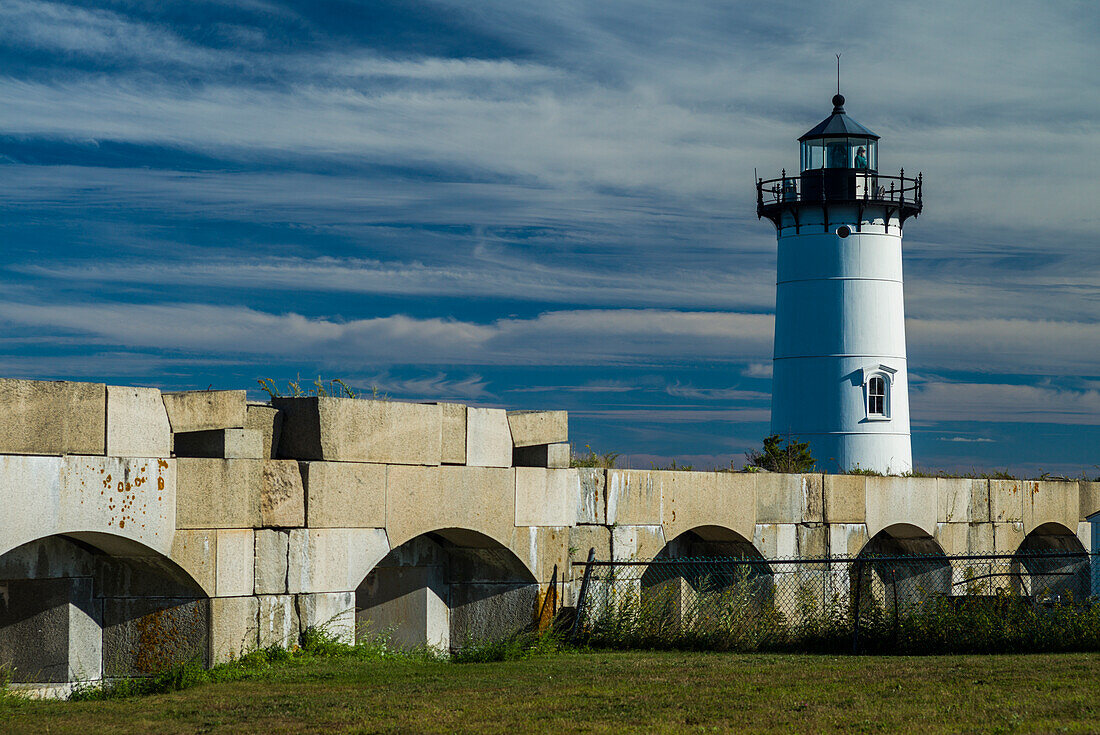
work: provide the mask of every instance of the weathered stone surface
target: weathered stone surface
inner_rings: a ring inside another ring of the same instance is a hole
[[[298,461],[292,460],[265,460],[262,467],[260,505],[261,525],[265,527],[300,527],[305,525],[305,491]]]
[[[1096,514],[1100,513],[1100,482],[1093,482],[1082,481],[1078,482],[1080,502],[1079,520],[1084,520]]]
[[[261,595],[284,594],[288,593],[289,546],[290,530],[258,529],[255,535],[255,567],[254,572],[255,594]]]
[[[148,458],[119,458],[67,456],[61,460],[60,492],[57,513],[57,530],[68,532],[103,532],[137,541],[163,554],[169,553],[175,526],[175,464],[171,460]]]
[[[280,457],[289,459],[370,462],[417,465],[438,465],[441,460],[442,430],[442,407],[438,404],[421,404],[390,401],[324,397],[274,398],[271,403],[284,414],[280,445]]]
[[[257,597],[258,603],[259,631],[258,629],[259,647],[266,647],[274,645],[288,648],[299,643],[300,623],[297,610],[295,595],[262,595]]]
[[[1022,522],[992,522],[994,550],[997,553],[1016,553],[1025,538]]]
[[[579,479],[576,471],[565,469],[556,470],[530,467],[515,468],[516,482],[516,505],[515,526],[570,526],[576,524],[577,500],[580,489]]]
[[[605,526],[577,526],[569,529],[569,562],[582,562],[587,560],[587,556],[590,549],[595,548],[595,559],[600,560],[607,560],[611,558],[611,529]],[[579,575],[580,571],[574,572]]]
[[[93,577],[95,573],[95,560],[92,552],[68,539],[60,537],[46,537],[0,555],[0,580],[35,579],[46,579],[66,577]]]
[[[714,526],[733,531],[746,540],[751,540],[754,532],[756,507],[755,492],[755,475],[747,473],[662,472],[662,513],[665,538],[671,540],[685,532],[701,526]]]
[[[533,623],[539,599],[539,589],[537,584],[481,583],[452,584],[450,592],[451,606],[451,619],[450,642],[452,650],[467,645],[502,640],[529,627]]]
[[[998,523],[1015,523],[1022,522],[1023,504],[1023,482],[1016,480],[990,480],[989,485],[991,516],[991,521]]]
[[[938,492],[935,478],[866,477],[866,516],[869,536],[873,537],[880,531],[896,524],[901,524],[916,528],[931,537],[935,531],[938,508]]]
[[[512,539],[508,546],[531,572],[539,583],[545,585],[552,577],[556,565],[559,582],[566,573],[569,562],[570,528],[566,527],[526,526],[513,529]]]
[[[213,597],[216,593],[217,556],[217,529],[200,529],[198,530],[177,530],[173,536],[170,559],[184,570],[199,586],[206,595]]]
[[[261,432],[262,438],[262,459],[268,459],[277,458],[282,424],[282,414],[270,404],[248,403],[246,407],[246,424],[244,428]]]
[[[797,524],[790,523],[778,524],[766,524],[758,523],[754,529],[753,545],[765,558],[791,558],[798,556],[798,541]]]
[[[112,538],[104,545],[103,536],[81,535],[105,548],[96,550],[95,557],[94,586],[98,597],[201,597],[205,592],[190,574],[180,570],[173,562],[133,544],[115,544]],[[129,556],[119,555],[128,552],[134,554]]]
[[[173,438],[174,453],[177,457],[198,458],[250,459],[263,459],[263,438],[261,430],[247,429],[218,429],[192,432],[176,433]]]
[[[9,379],[0,379],[0,453],[50,455],[70,454],[103,455],[105,451],[106,390],[105,384],[58,381],[40,381]]]
[[[461,404],[443,403],[441,407],[442,411],[442,433],[441,462],[447,464],[466,464],[467,428],[467,407]]]
[[[1022,483],[1022,521],[1026,534],[1047,523],[1055,523],[1072,533],[1076,532],[1080,509],[1079,483],[1060,481],[1031,481]]]
[[[99,604],[92,596],[92,580],[82,579],[13,580],[0,583],[0,665],[10,672],[14,682],[67,682],[77,680],[96,680],[100,678],[102,659]]]
[[[953,523],[939,522],[935,530],[934,539],[946,555],[967,554],[969,546],[969,523]]]
[[[177,490],[176,523],[178,528],[252,528],[260,526],[260,497],[262,460],[243,459],[235,460],[196,458],[181,458],[176,460]]]
[[[823,482],[821,475],[805,475],[766,473],[761,472],[755,474],[756,486],[756,523],[782,523],[823,522],[822,512]]]
[[[255,537],[252,529],[218,529],[217,534],[217,563],[216,594],[220,597],[251,595],[254,589],[254,567]]]
[[[616,560],[646,560],[654,558],[665,547],[666,541],[662,526],[646,524],[647,525],[622,525],[614,526],[611,530],[611,542],[612,558]]]
[[[584,524],[606,524],[606,470],[595,468],[577,468],[580,489],[577,505],[577,523]]]
[[[832,523],[828,526],[829,552],[831,556],[857,556],[868,540],[865,523]]]
[[[406,650],[427,646],[446,652],[450,646],[450,612],[446,600],[450,593],[440,566],[422,566],[412,567],[396,566],[375,569],[356,591],[358,636],[385,635],[389,645]]]
[[[355,528],[380,528],[386,526],[386,465],[363,463],[310,462],[301,464],[307,500],[307,525],[312,528],[346,527]]]
[[[660,525],[662,520],[661,510],[662,488],[662,479],[669,472],[635,470],[607,470],[607,490],[606,509],[607,523],[611,525]]]
[[[106,386],[106,455],[120,457],[136,457],[167,458],[171,454],[172,434],[160,390],[153,388]]]
[[[308,594],[299,595],[297,601],[302,632],[311,628],[321,628],[341,641],[350,644],[355,643],[355,591]]]
[[[515,519],[515,469],[450,466],[434,468],[392,466],[388,468],[387,493],[387,526],[392,547],[396,547],[420,534],[446,528],[459,528],[479,532],[505,545],[511,537]]]
[[[470,466],[489,467],[511,467],[513,445],[506,411],[502,409],[491,409],[467,407],[467,435],[466,464]]]
[[[509,411],[507,415],[512,441],[514,447],[524,447],[568,442],[568,415],[566,411]]]
[[[173,433],[236,428],[245,428],[247,419],[246,394],[244,390],[218,391],[210,390],[166,393],[162,397]]]
[[[210,600],[210,616],[209,659],[212,664],[233,660],[258,648],[258,598],[250,596],[245,597],[218,597]]]
[[[4,500],[4,507],[20,509],[17,513],[8,512],[0,513],[0,554],[28,542],[56,533],[59,529],[58,518],[61,501],[61,474],[62,458],[55,457],[0,456],[0,495]]]
[[[865,477],[856,475],[824,475],[823,480],[824,504],[824,516],[827,523],[858,524],[864,523],[866,516]]]
[[[984,522],[980,523],[972,523],[968,524],[968,552],[978,554],[987,554],[996,549],[994,535],[995,531],[993,523]]]
[[[328,528],[323,529],[292,529],[289,535],[288,584],[290,593],[339,592],[356,589],[374,566],[391,550],[384,529],[348,529]]]
[[[197,660],[205,665],[209,665],[209,599],[149,599],[120,598],[103,600],[103,667],[105,676],[146,676],[192,660]]]
[[[958,478],[936,478],[936,484],[938,496],[937,519],[938,523],[967,523],[970,519],[972,501],[971,496],[972,484],[980,481]]]
[[[1096,524],[1086,521],[1079,522],[1076,534],[1084,549],[1094,554],[1100,551],[1100,537],[1097,536],[1096,529]],[[1093,567],[1093,590],[1097,590],[1100,574],[1100,570]]]
[[[819,558],[827,555],[829,538],[828,529],[824,524],[800,524],[796,527],[797,535],[797,555],[801,557]]]

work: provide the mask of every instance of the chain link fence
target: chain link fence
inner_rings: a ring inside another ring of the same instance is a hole
[[[922,653],[1100,650],[1100,583],[1096,556],[1083,551],[1005,555],[836,557],[788,559],[738,558],[660,558],[647,561],[581,561],[574,577],[581,579],[573,637],[594,646],[763,651],[879,652]]]

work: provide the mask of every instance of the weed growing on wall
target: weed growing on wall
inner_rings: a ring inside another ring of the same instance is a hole
[[[369,396],[348,386],[346,382],[339,378],[324,380],[320,375],[311,383],[303,383],[300,373],[295,380],[288,380],[285,391],[279,388],[275,379],[265,378],[256,379],[262,390],[268,394],[269,398],[294,397],[316,397],[368,398],[372,400],[388,400],[388,395],[380,391],[379,387],[372,384]]]
[[[586,452],[578,453],[571,447],[570,467],[585,468],[614,469],[618,459],[622,454],[618,452],[609,452],[601,454],[597,454],[589,445],[585,445]]]

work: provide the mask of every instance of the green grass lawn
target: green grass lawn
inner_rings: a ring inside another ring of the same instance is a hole
[[[255,733],[344,732],[469,732],[486,733],[788,731],[919,732],[1097,732],[1100,728],[1100,654],[910,657],[843,657],[634,651],[607,653],[561,653],[513,661],[465,664],[396,660],[368,661],[345,657],[293,660],[273,665],[252,679],[203,685],[167,694],[89,702],[37,702],[0,699],[0,733],[189,733],[218,731]]]

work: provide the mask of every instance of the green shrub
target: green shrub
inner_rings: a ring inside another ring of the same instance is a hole
[[[761,451],[751,450],[746,453],[747,464],[755,467],[773,472],[790,473],[805,473],[813,471],[816,463],[810,452],[808,442],[801,442],[791,436],[783,437],[777,434],[768,437],[763,440],[763,447]]]

